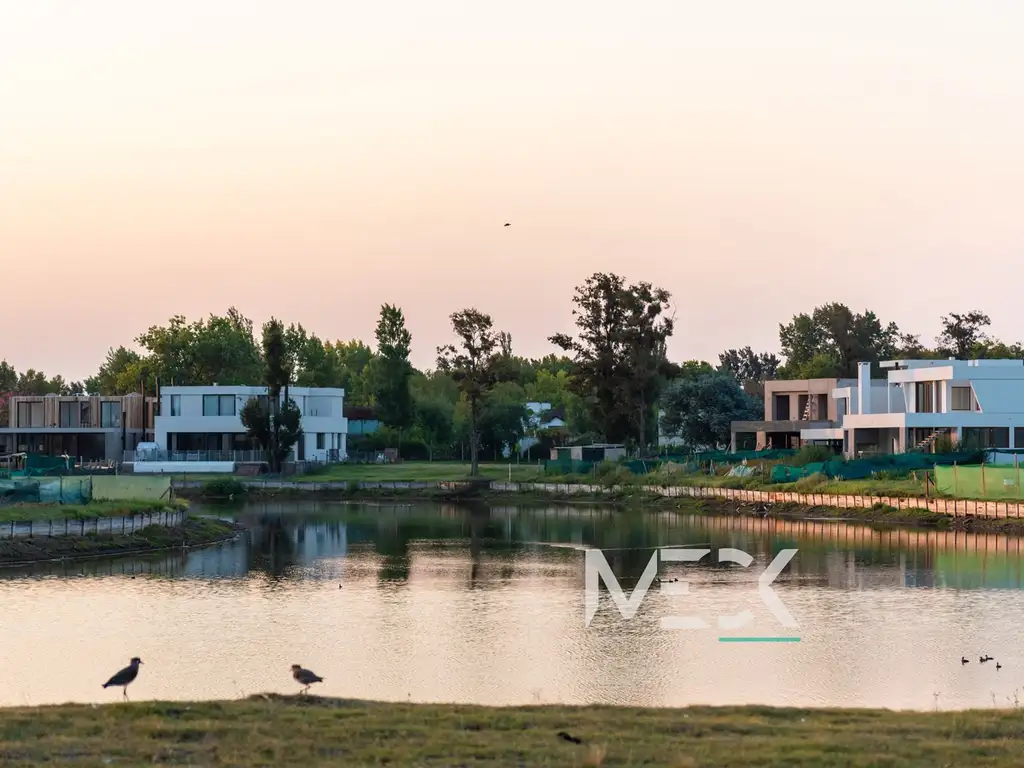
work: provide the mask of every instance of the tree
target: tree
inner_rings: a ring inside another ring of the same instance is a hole
[[[991,325],[991,321],[988,315],[978,310],[973,310],[965,314],[951,313],[941,318],[942,332],[936,339],[940,351],[944,354],[953,356],[959,359],[968,359],[973,356],[977,347],[990,341],[983,329]]]
[[[96,375],[86,379],[84,383],[85,388],[90,394],[105,395],[122,395],[138,391],[141,357],[138,353],[123,346],[108,349],[106,358]]]
[[[383,422],[400,430],[410,426],[413,418],[413,404],[409,384],[413,369],[409,361],[411,346],[411,335],[406,327],[403,312],[397,307],[385,303],[381,309],[375,335],[378,346],[375,375],[375,396],[377,413]]]
[[[787,363],[777,374],[785,378],[811,378],[807,366],[814,360],[815,372],[827,371],[825,377],[856,377],[858,362],[876,362],[894,357],[902,337],[894,322],[884,326],[872,311],[855,314],[843,304],[833,303],[814,308],[812,315],[797,314],[788,325],[780,325],[780,343]]]
[[[188,323],[183,316],[173,316],[166,326],[152,326],[135,341],[147,351],[146,370],[150,375],[160,377],[163,382],[181,385],[249,384],[260,379],[262,368],[259,349],[254,338],[252,321],[242,315],[232,306],[225,316],[210,315],[207,319]]]
[[[454,404],[445,398],[436,395],[415,400],[415,426],[428,448],[428,459],[432,462],[434,453],[439,446],[450,443],[453,433]]]
[[[459,340],[459,346],[447,345],[438,347],[437,368],[453,377],[467,408],[467,429],[470,446],[471,462],[471,476],[478,475],[481,438],[480,425],[484,400],[498,379],[502,358],[501,335],[494,329],[491,317],[473,308],[469,308],[452,314],[450,318],[454,332]]]
[[[680,379],[669,385],[662,398],[663,416],[661,422],[662,428],[666,434],[680,436],[691,449],[716,448],[729,442],[731,437],[731,422],[738,420],[753,419],[759,417],[756,406],[749,396],[743,391],[734,377],[724,373],[710,373],[691,379]]]
[[[266,453],[271,472],[279,472],[283,462],[300,436],[301,412],[288,395],[288,387],[292,377],[294,364],[293,351],[289,346],[283,323],[274,317],[263,325],[262,344],[264,372],[263,378],[269,391],[265,402],[260,398],[251,398],[243,407],[240,417],[249,437],[260,444]],[[282,389],[284,394],[282,405]]]
[[[481,436],[481,446],[485,447],[496,455],[503,452],[506,445],[512,452],[525,432],[528,415],[525,394],[522,387],[516,381],[497,382],[484,399],[479,424]]]
[[[649,443],[652,412],[667,371],[665,346],[674,329],[674,320],[666,315],[671,297],[668,292],[643,282],[628,286],[622,277],[614,274],[596,273],[575,289],[573,314],[578,331],[576,338],[560,333],[549,338],[551,342],[573,356],[572,391],[585,401],[592,421],[609,441],[626,442],[632,437],[641,448]]]
[[[719,355],[719,371],[731,374],[742,386],[749,385],[762,385],[765,381],[775,379],[782,362],[772,353],[755,353],[749,345],[739,349],[729,349]]]

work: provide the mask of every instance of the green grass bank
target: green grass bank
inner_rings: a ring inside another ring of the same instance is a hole
[[[80,766],[144,765],[263,766],[662,766],[672,768],[764,766],[932,768],[936,766],[998,766],[1019,764],[1024,748],[1024,722],[1019,712],[1002,710],[937,713],[917,713],[870,710],[812,710],[757,707],[666,709],[561,706],[498,708],[468,706],[395,704],[305,697],[259,696],[240,701],[193,703],[141,703],[0,709],[0,760],[5,765],[73,764]],[[562,730],[584,743],[572,744],[556,736]]]

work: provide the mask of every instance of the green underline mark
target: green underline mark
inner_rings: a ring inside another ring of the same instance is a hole
[[[802,638],[796,637],[719,637],[719,642],[745,643],[760,642],[800,642]]]

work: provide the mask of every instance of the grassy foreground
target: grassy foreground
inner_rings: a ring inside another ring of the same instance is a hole
[[[0,710],[0,760],[5,765],[74,764],[80,766],[133,765],[274,766],[381,765],[404,766],[663,766],[670,768],[753,766],[989,766],[1019,764],[1024,750],[1024,723],[1019,712],[901,713],[871,710],[806,710],[753,707],[725,708],[651,709],[545,707],[489,708],[468,706],[395,704],[297,697],[260,696],[236,702],[115,704],[98,707],[73,705]],[[561,730],[582,740],[581,746],[557,738]]]

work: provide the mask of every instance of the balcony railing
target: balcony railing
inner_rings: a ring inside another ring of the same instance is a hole
[[[127,463],[144,462],[219,462],[256,463],[265,461],[263,450],[219,451],[182,451],[150,450],[148,451],[124,451],[123,461]]]

